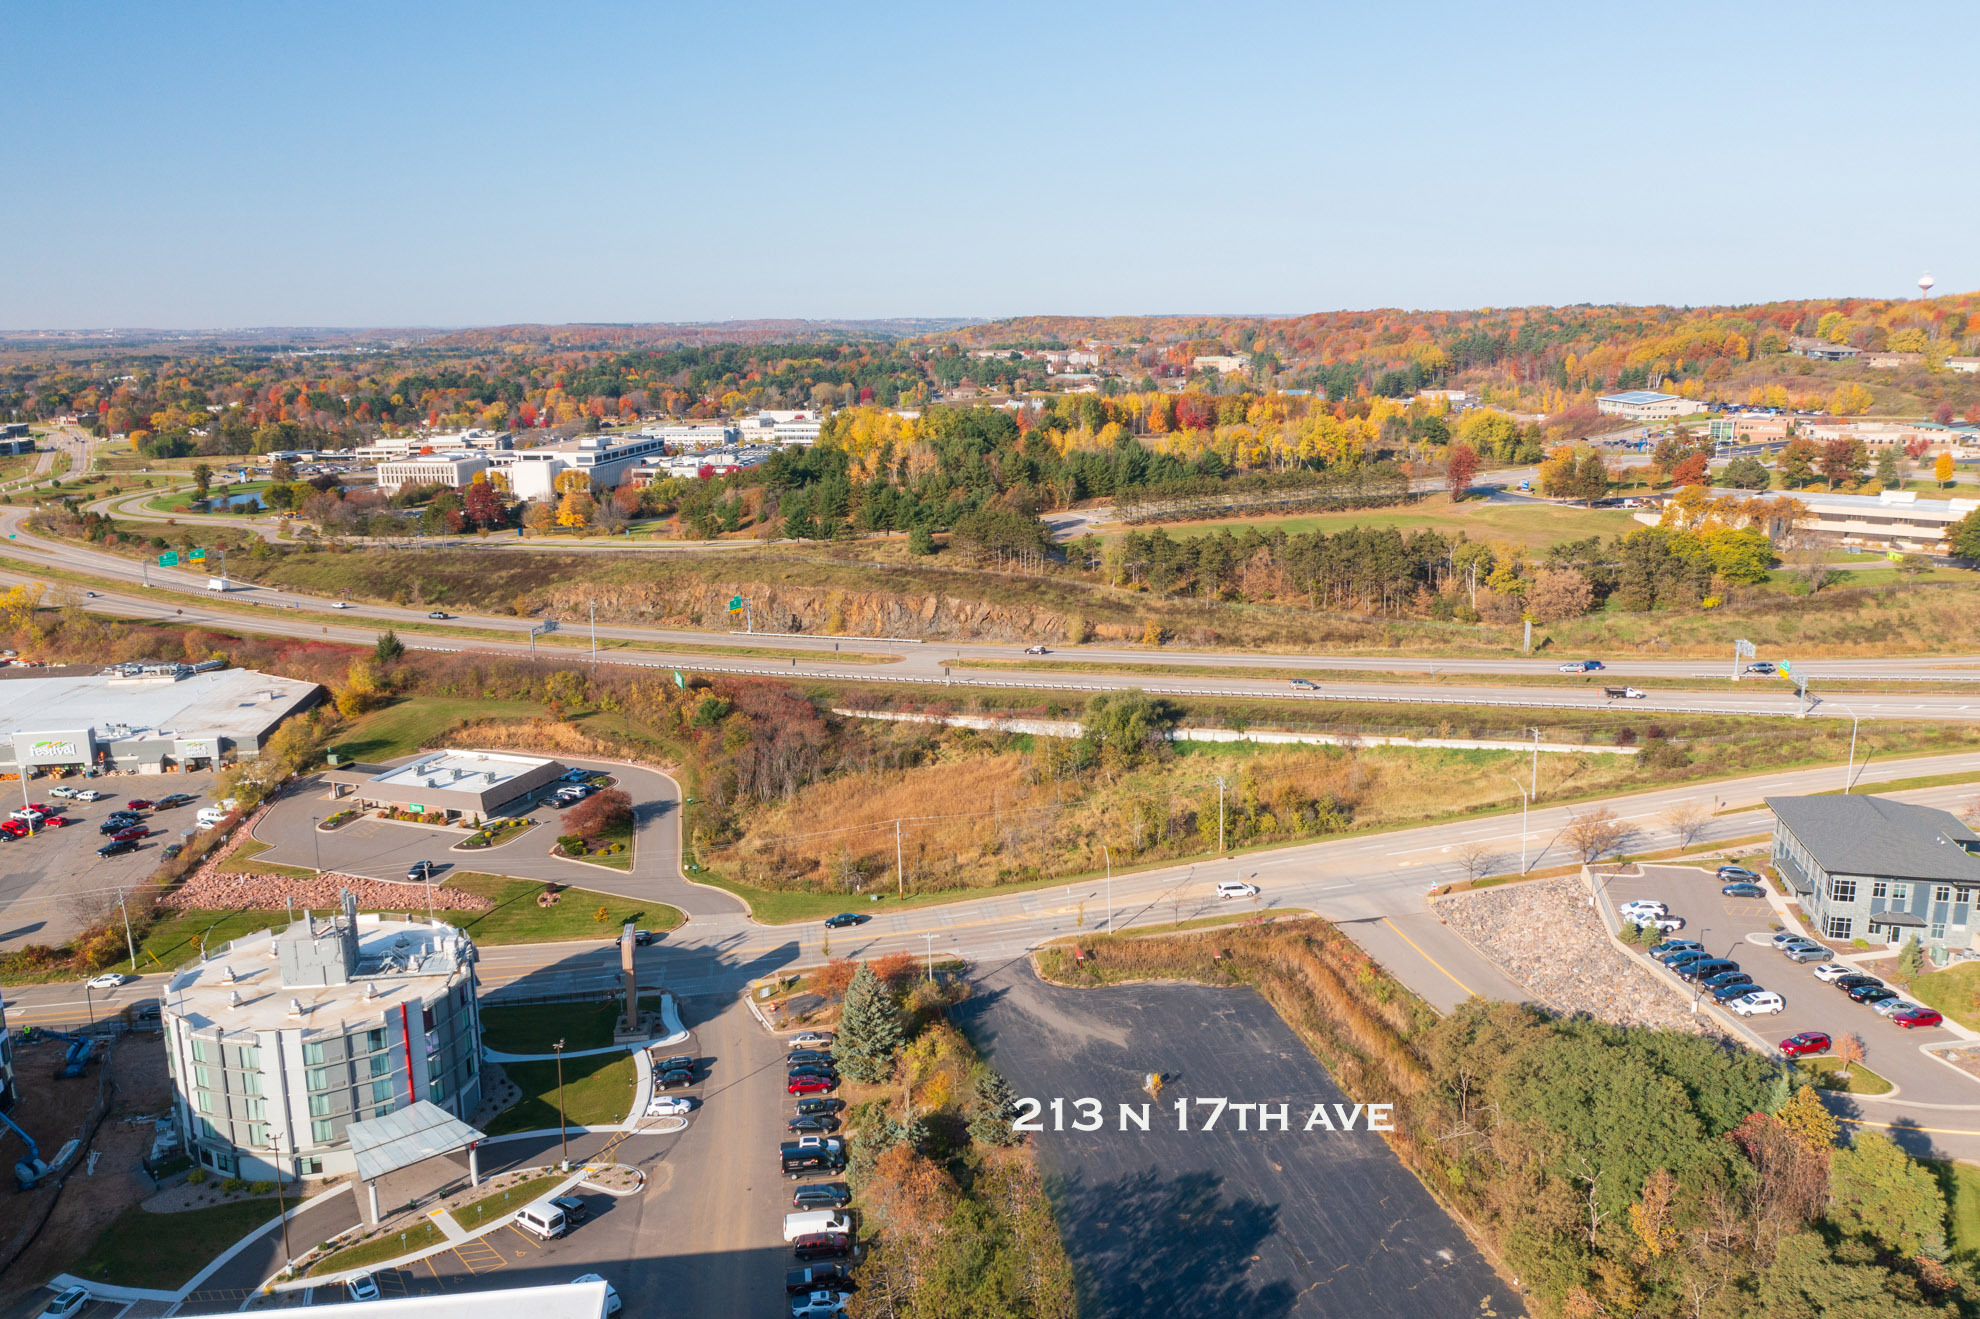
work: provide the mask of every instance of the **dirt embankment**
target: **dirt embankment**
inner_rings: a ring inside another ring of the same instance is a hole
[[[1005,605],[935,593],[910,594],[788,585],[746,587],[718,582],[587,583],[573,580],[535,594],[549,615],[581,619],[595,600],[601,621],[720,629],[741,624],[742,615],[730,616],[727,605],[735,594],[747,595],[755,629],[761,632],[797,632],[828,635],[914,637],[997,642],[1064,641],[1070,624],[1065,614],[1052,609],[1026,605]]]

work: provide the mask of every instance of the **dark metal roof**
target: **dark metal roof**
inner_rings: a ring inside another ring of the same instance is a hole
[[[1948,812],[1867,795],[1768,797],[1765,804],[1828,873],[1980,885],[1980,856],[1966,849],[1980,850],[1980,837]]]

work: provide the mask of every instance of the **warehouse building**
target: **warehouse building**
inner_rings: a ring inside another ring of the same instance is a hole
[[[455,1119],[473,1115],[481,1100],[480,1038],[473,942],[452,925],[360,915],[348,890],[337,913],[305,916],[282,931],[263,931],[238,939],[169,980],[161,1005],[174,1098],[195,1159],[221,1176],[255,1179],[337,1176],[357,1171],[348,1129],[415,1105],[431,1104]]]
[[[209,768],[258,753],[283,719],[316,703],[323,691],[317,684],[240,669],[199,670],[183,664],[128,665],[97,673],[48,676],[0,676],[0,771],[95,768],[146,773]]]
[[[1647,390],[1632,390],[1598,397],[1597,404],[1599,414],[1617,416],[1638,421],[1666,420],[1705,411],[1705,404],[1671,395]]]
[[[427,753],[401,766],[386,768],[374,766],[330,769],[323,776],[335,798],[345,805],[361,809],[400,808],[431,817],[440,822],[502,814],[502,808],[559,779],[567,770],[555,760],[483,751],[445,750]]]

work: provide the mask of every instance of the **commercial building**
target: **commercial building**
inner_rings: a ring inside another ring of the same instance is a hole
[[[1894,945],[1913,935],[1941,962],[1948,951],[1975,948],[1975,896],[1980,893],[1980,837],[1948,812],[1867,795],[1771,797],[1765,801],[1776,817],[1771,856],[1783,879],[1792,887],[1811,923],[1825,938],[1881,940]]]
[[[97,768],[154,772],[206,768],[257,753],[283,719],[314,704],[323,691],[315,684],[237,668],[203,672],[181,664],[118,667],[101,673],[32,677],[0,676],[0,771]]]
[[[658,438],[674,449],[682,450],[726,447],[739,442],[742,432],[738,426],[718,423],[697,423],[654,426],[645,427],[636,434],[640,437]]]
[[[766,409],[739,422],[741,441],[745,443],[757,443],[802,445],[815,443],[822,432],[822,416],[813,410],[778,410]]]
[[[480,1038],[473,942],[452,925],[357,914],[355,898],[346,890],[338,913],[305,916],[285,929],[247,935],[173,976],[160,997],[165,1039],[177,1109],[194,1158],[218,1174],[251,1180],[342,1175],[357,1171],[347,1129],[424,1100],[457,1117],[473,1114],[481,1099]]]
[[[556,478],[566,471],[584,472],[593,487],[610,488],[620,484],[625,475],[643,460],[664,456],[669,446],[665,439],[649,434],[630,433],[623,436],[589,435],[563,443],[500,455],[497,465],[507,478],[512,494],[521,499],[546,500],[554,497]]]
[[[1818,541],[1880,552],[1915,553],[1944,556],[1952,553],[1947,540],[1951,527],[1980,505],[1980,499],[1968,498],[1946,499],[1922,498],[1914,491],[1886,491],[1874,496],[1829,493],[1812,490],[1788,492],[1756,492],[1751,498],[1763,500],[1795,499],[1805,507],[1806,515],[1795,524],[1796,534]],[[1633,518],[1647,525],[1659,525],[1662,514],[1656,507],[1635,513]]]
[[[1958,373],[1975,374],[1980,374],[1980,357],[1947,357],[1944,362],[1947,370]]]
[[[566,768],[554,760],[503,753],[461,750],[428,752],[405,764],[391,768],[367,767],[331,768],[322,777],[340,803],[362,809],[402,808],[430,817],[439,822],[501,814],[502,808],[557,780]]]
[[[1796,418],[1768,413],[1726,413],[1709,418],[1707,435],[1716,444],[1767,445],[1787,442],[1790,429],[1797,425]]]
[[[1633,390],[1598,397],[1598,412],[1603,415],[1619,416],[1638,421],[1666,420],[1705,411],[1706,404],[1672,395],[1646,390]]]
[[[1199,355],[1192,358],[1192,369],[1196,371],[1214,371],[1220,374],[1231,374],[1242,373],[1250,369],[1250,358],[1239,355]]]
[[[611,1306],[609,1284],[601,1279],[589,1282],[572,1282],[482,1291],[395,1296],[368,1301],[345,1301],[311,1306],[312,1315],[320,1319],[332,1319],[341,1314],[347,1319],[607,1319]]]
[[[448,452],[422,455],[381,463],[375,468],[376,484],[381,491],[391,493],[406,485],[442,485],[452,488],[461,488],[469,484],[476,473],[487,471],[490,465],[488,456],[464,452]]]
[[[379,438],[351,451],[354,457],[365,460],[382,461],[409,457],[428,452],[505,451],[513,447],[514,437],[512,432],[468,429],[462,431]]]
[[[1924,354],[1915,352],[1863,352],[1858,359],[1863,365],[1881,369],[1901,369],[1922,366],[1924,362]]]

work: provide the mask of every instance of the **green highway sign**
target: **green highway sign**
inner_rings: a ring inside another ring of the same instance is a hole
[[[728,612],[734,612],[744,609],[744,603],[741,595],[735,595],[730,601],[728,605]]]
[[[160,567],[167,567],[178,566],[179,558],[177,552],[167,552],[159,555],[157,561]]]
[[[203,548],[193,548],[188,553],[188,558],[195,561],[205,560],[207,551]]]

